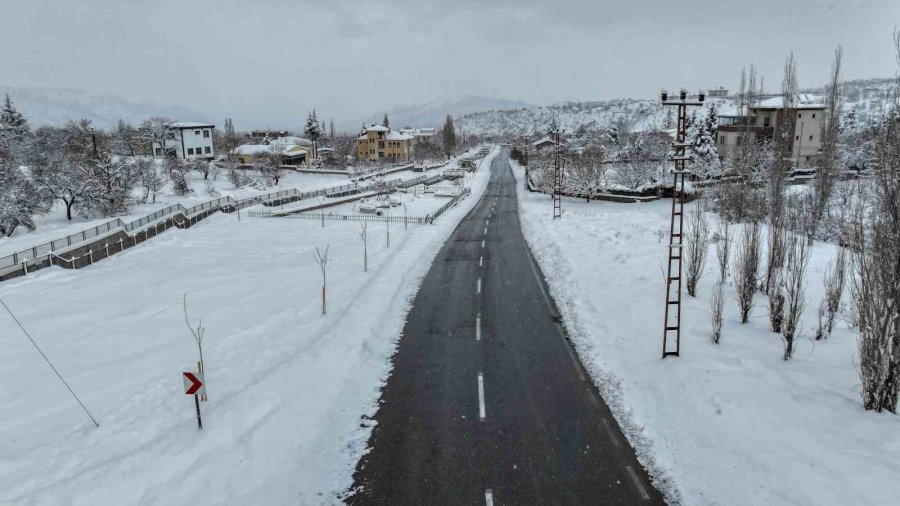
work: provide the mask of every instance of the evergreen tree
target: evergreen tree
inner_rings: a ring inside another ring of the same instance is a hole
[[[335,127],[333,119],[330,119],[329,128],[329,136],[330,140],[335,138]]]
[[[455,129],[452,116],[448,114],[442,131],[442,137],[444,148],[444,150],[448,157],[457,148],[457,141]]]
[[[557,121],[556,116],[553,116],[547,129],[547,133],[549,134],[557,132],[559,130],[559,126]]]
[[[0,158],[4,158],[16,155],[16,148],[22,145],[30,130],[27,120],[15,107],[7,93],[5,100],[0,116]]]
[[[385,113],[384,116],[382,125],[387,128],[390,128],[390,124],[389,119],[387,113]]]
[[[717,108],[713,103],[710,107],[693,112],[689,118],[686,141],[691,144],[689,156],[691,157],[691,169],[694,174],[701,179],[707,179],[721,175],[722,165],[715,143],[715,133],[718,127]]]
[[[322,133],[315,109],[308,115],[304,132],[308,139],[313,142],[313,158],[317,158],[317,141],[322,137]]]
[[[30,130],[27,120],[15,107],[9,95],[6,93],[4,105],[0,114],[0,129],[10,132],[14,135],[26,135]]]

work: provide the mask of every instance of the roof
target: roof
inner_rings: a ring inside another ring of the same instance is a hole
[[[382,125],[373,125],[371,126],[366,128],[365,131],[370,132],[368,131],[381,132],[387,132],[391,130],[389,128]]]
[[[827,109],[823,102],[823,97],[801,93],[797,98],[796,109]],[[780,96],[776,96],[768,99],[762,100],[753,108],[757,109],[781,109],[783,106],[783,98]]]
[[[538,140],[532,143],[532,145],[536,146],[540,144],[544,144],[549,143],[555,144],[555,140],[554,142],[550,137],[545,137],[543,138]]]
[[[215,128],[215,125],[210,123],[192,122],[174,122],[166,125],[171,128],[185,129],[196,128]]]
[[[296,136],[284,136],[279,138],[270,140],[270,144],[275,145],[290,145],[307,146],[311,146],[313,142],[308,139]]]
[[[272,151],[276,146],[272,145],[256,144],[246,144],[237,147],[232,153],[236,155],[255,155],[272,152]],[[284,148],[284,154],[290,154],[299,150],[306,152],[310,151],[305,147],[292,144],[285,145],[277,145],[278,148]]]
[[[405,134],[393,131],[391,131],[385,136],[385,140],[392,141],[410,140],[414,138],[412,135]]]

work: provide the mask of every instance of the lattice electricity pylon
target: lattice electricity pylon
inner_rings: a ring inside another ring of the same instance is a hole
[[[553,192],[553,219],[561,218],[561,202],[562,180],[561,148],[560,144],[560,131],[557,129],[550,132],[552,138],[556,144]]]
[[[681,90],[678,98],[670,98],[665,90],[661,94],[662,106],[678,106],[678,119],[676,139],[673,144],[674,155],[671,159],[675,163],[671,218],[670,223],[670,237],[668,249],[668,264],[663,343],[662,358],[669,356],[679,356],[680,350],[682,275],[684,186],[685,176],[691,172],[686,169],[686,163],[690,158],[685,151],[691,146],[686,141],[687,106],[701,106],[705,98],[704,92],[700,92],[696,98],[689,99],[685,90]],[[673,334],[674,348],[670,343],[670,334]]]

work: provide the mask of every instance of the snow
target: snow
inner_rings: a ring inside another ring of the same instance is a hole
[[[798,504],[803,505],[894,504],[900,491],[898,462],[900,417],[863,411],[856,368],[857,336],[841,318],[832,337],[825,341],[813,341],[818,306],[823,297],[822,279],[825,265],[833,258],[834,246],[816,242],[808,272],[807,289],[808,305],[802,317],[803,338],[793,360],[784,362],[781,337],[769,331],[765,296],[758,295],[748,325],[740,325],[733,286],[727,282],[722,344],[711,343],[709,300],[718,275],[713,245],[696,299],[684,295],[681,357],[661,360],[666,245],[671,205],[668,200],[645,204],[620,204],[563,198],[563,219],[552,221],[552,204],[546,195],[528,193],[519,185],[520,211],[524,233],[544,273],[578,353],[640,457],[670,501],[691,504]],[[524,171],[516,169],[516,175],[522,181]]]
[[[414,138],[412,135],[404,134],[392,131],[385,136],[385,140],[392,141],[410,140]]]
[[[76,215],[71,222],[66,219],[65,208],[57,203],[50,213],[33,217],[37,227],[35,231],[29,231],[24,227],[18,227],[12,236],[6,238],[0,237],[0,257],[58,239],[105,223],[116,218],[86,218]],[[350,182],[348,177],[343,175],[297,173],[292,171],[285,171],[278,187],[270,186],[260,190],[252,187],[234,188],[228,180],[227,173],[221,171],[212,183],[215,191],[221,196],[231,196],[238,199],[283,189],[296,188],[307,191],[344,185]],[[155,203],[138,204],[133,206],[128,214],[119,217],[126,223],[135,220],[171,205],[180,203],[186,208],[217,198],[207,192],[205,181],[200,173],[190,172],[188,177],[193,193],[183,196],[175,195],[168,186],[158,196]]]
[[[284,220],[215,215],[187,230],[176,229],[100,263],[81,270],[50,269],[39,275],[0,283],[1,296],[101,423],[96,430],[7,314],[0,315],[0,346],[4,350],[0,378],[0,438],[0,503],[71,504],[333,504],[351,484],[355,464],[364,451],[372,427],[363,416],[373,417],[410,301],[439,248],[486,188],[492,151],[473,179],[473,194],[429,226],[391,227],[391,247],[386,249],[382,227],[369,226],[369,273],[362,273],[362,247],[356,223]],[[197,349],[183,322],[182,298],[186,293],[192,322],[202,319],[208,333],[203,345],[209,401],[202,404],[204,430],[197,430],[192,398],[183,394],[181,371],[196,369]],[[328,316],[321,315],[319,271],[311,252],[329,245]]]
[[[387,132],[391,130],[389,128],[382,125],[373,125],[371,126],[366,128],[365,131],[368,132]]]
[[[188,129],[191,128],[215,128],[215,125],[210,123],[196,122],[174,122],[168,124],[169,127],[174,128]]]

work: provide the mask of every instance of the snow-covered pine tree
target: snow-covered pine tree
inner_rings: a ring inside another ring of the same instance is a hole
[[[3,107],[0,111],[0,157],[5,158],[10,157],[14,149],[21,146],[30,132],[30,129],[26,118],[15,107],[9,95],[6,94]]]
[[[451,115],[448,114],[446,118],[444,126],[442,130],[442,138],[444,150],[448,157],[454,152],[457,146],[457,139],[453,120]]]
[[[312,157],[317,159],[317,142],[322,137],[322,133],[316,113],[315,109],[308,115],[304,131],[304,133],[309,140],[313,142],[313,150]]]
[[[0,194],[0,237],[6,237],[10,235],[20,226],[24,226],[30,230],[35,230],[35,225],[31,216],[48,210],[48,206],[27,171],[17,164],[0,157],[0,186],[3,190]]]
[[[711,104],[709,107],[692,113],[689,127],[687,131],[687,142],[692,144],[690,151],[691,163],[690,168],[694,175],[701,179],[708,179],[720,176],[723,168],[715,142],[715,133],[718,127],[718,113],[715,104]]]

